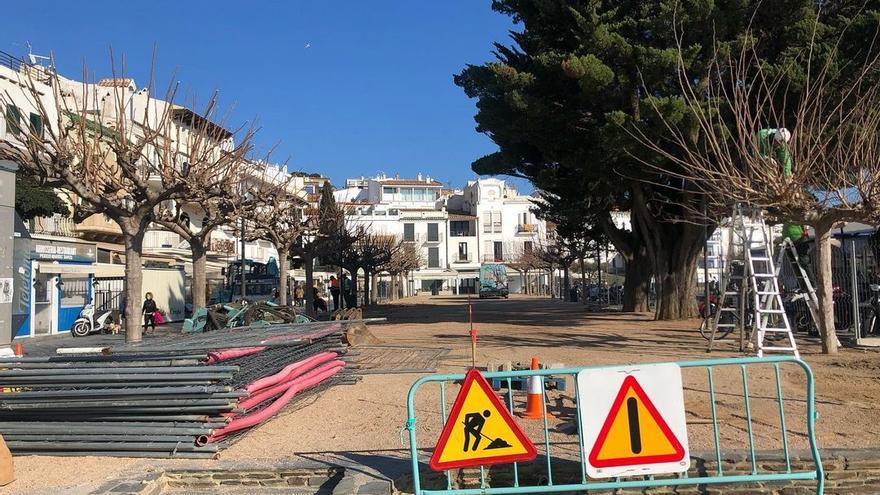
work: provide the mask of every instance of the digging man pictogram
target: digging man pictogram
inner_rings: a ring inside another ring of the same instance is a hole
[[[470,451],[476,451],[480,445],[480,440],[484,437],[490,441],[489,445],[484,448],[486,450],[510,447],[511,445],[503,439],[499,438],[494,439],[482,433],[482,430],[485,425],[486,421],[491,415],[490,410],[485,410],[481,413],[477,412],[466,414],[463,422],[464,428],[464,446],[463,451],[467,452],[470,446]]]

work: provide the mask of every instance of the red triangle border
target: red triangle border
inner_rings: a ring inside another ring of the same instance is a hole
[[[589,460],[591,466],[598,468],[616,467],[681,461],[685,455],[685,450],[633,375],[628,375],[624,380],[607,416],[602,428],[590,452]],[[636,395],[641,401],[675,451],[671,454],[599,460],[598,456],[610,432],[616,414],[612,414],[620,409],[629,389],[633,390]]]
[[[449,414],[431,458],[429,465],[432,470],[443,471],[451,469],[535,460],[537,453],[536,448],[511,415],[509,410],[500,399],[480,372],[474,368],[467,372],[461,388]],[[482,459],[470,459],[446,462],[440,463],[439,458],[448,441],[453,429],[457,425],[455,421],[462,409],[469,390],[474,384],[479,385],[521,444],[525,447],[526,453],[494,457]]]

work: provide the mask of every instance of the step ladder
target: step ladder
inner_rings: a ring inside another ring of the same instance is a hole
[[[818,320],[820,313],[818,298],[810,278],[800,261],[800,258],[796,247],[792,241],[787,237],[782,240],[777,256],[776,265],[776,273],[778,277],[785,258],[787,258],[791,266],[797,282],[799,291],[799,296],[794,296],[803,298],[807,306],[814,325],[818,326]]]
[[[799,358],[795,340],[784,308],[778,280],[778,273],[772,255],[770,239],[762,212],[755,209],[749,210],[737,205],[730,220],[729,257],[722,280],[723,291],[711,323],[712,332],[708,350],[712,350],[718,329],[740,330],[740,351],[746,350],[746,330],[750,328],[749,339],[760,358],[765,352],[790,353]],[[724,314],[733,317],[723,318]]]

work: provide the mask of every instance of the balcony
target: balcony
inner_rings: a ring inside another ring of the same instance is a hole
[[[75,225],[75,231],[81,236],[89,240],[113,242],[122,242],[122,233],[118,224],[101,214],[94,214],[87,218],[83,221]]]
[[[51,217],[40,217],[32,219],[29,223],[29,229],[32,233],[66,237],[76,237],[76,230],[75,225],[71,218],[56,214]]]
[[[537,226],[534,224],[517,224],[517,233],[522,234],[531,234],[537,232]]]
[[[453,259],[452,263],[455,264],[459,264],[470,263],[474,262],[474,256],[471,254],[467,254],[463,256],[460,254]]]
[[[403,242],[408,243],[412,243],[420,245],[434,245],[442,243],[444,240],[444,233],[438,233],[437,237],[429,236],[426,234],[419,234],[411,238],[404,237]]]

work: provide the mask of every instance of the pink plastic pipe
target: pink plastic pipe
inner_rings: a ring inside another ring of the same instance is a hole
[[[285,393],[270,405],[256,412],[234,419],[225,427],[215,431],[212,436],[200,436],[195,443],[201,445],[218,441],[232,432],[251,427],[264,421],[278,412],[292,400],[296,394],[334,376],[344,368],[344,362],[341,366],[334,361],[316,369],[297,379],[295,383],[289,387]]]
[[[212,364],[223,361],[249,355],[255,354],[263,351],[267,349],[266,345],[257,347],[249,347],[233,348],[209,352],[207,363]]]
[[[239,402],[239,407],[246,410],[251,408],[272,397],[282,394],[291,386],[296,383],[299,377],[304,374],[309,370],[301,368],[292,373],[281,382],[273,386],[262,389]],[[345,362],[341,360],[331,361],[331,364],[335,363],[344,366]]]
[[[244,387],[244,390],[252,394],[262,389],[269,387],[286,380],[288,376],[296,372],[299,368],[310,369],[322,363],[336,358],[338,353],[332,352],[323,352],[297,362],[288,365],[278,372],[274,374],[259,379]]]

